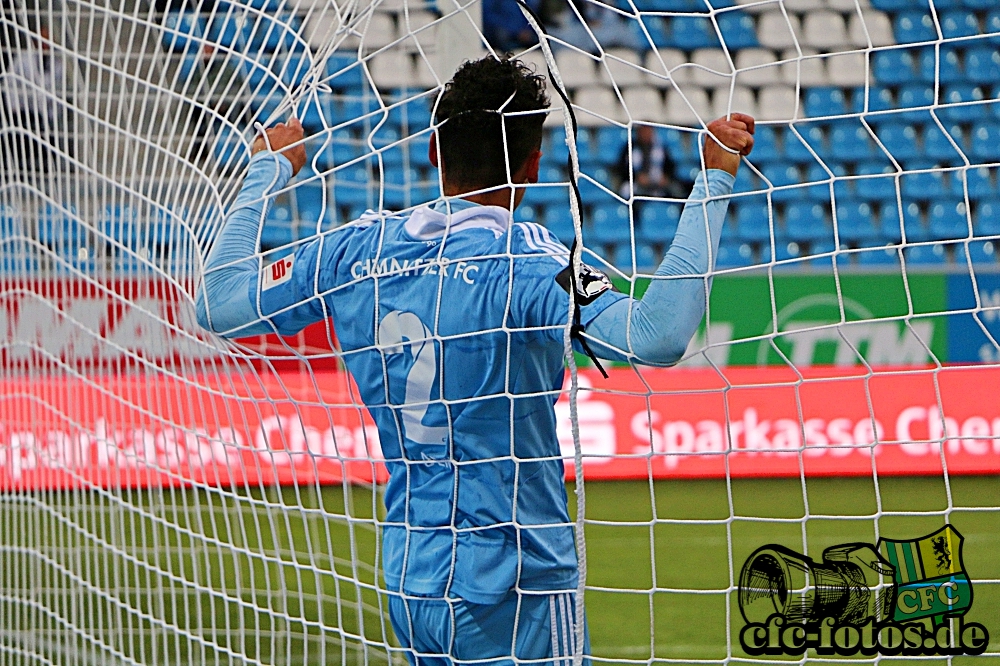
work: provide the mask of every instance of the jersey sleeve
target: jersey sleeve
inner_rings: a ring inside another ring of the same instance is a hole
[[[682,358],[705,313],[712,282],[713,259],[717,252],[734,180],[733,176],[719,169],[699,174],[683,212],[673,241],[642,299],[615,303],[593,318],[586,332],[597,355],[615,360],[632,361],[649,365],[672,365]]]
[[[199,324],[225,337],[235,338],[269,333],[294,334],[309,324],[328,317],[322,295],[336,281],[335,270],[337,256],[350,233],[349,227],[322,234],[298,245],[294,253],[266,265],[258,249],[260,228],[266,219],[275,193],[286,185],[291,176],[291,165],[285,157],[263,151],[253,157],[243,186],[206,260],[202,284],[198,292],[196,307]]]
[[[569,271],[570,251],[543,227],[528,222],[515,225],[516,230],[511,250],[514,256],[513,287],[511,298],[511,313],[514,326],[527,329],[538,329],[553,337],[562,338],[569,313],[569,290],[571,286]],[[580,305],[581,324],[585,327],[605,309],[626,296],[613,290],[609,279],[597,271],[585,267],[584,274],[577,284],[578,290],[577,301]]]

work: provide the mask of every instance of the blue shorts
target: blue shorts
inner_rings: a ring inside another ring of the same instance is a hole
[[[420,598],[392,595],[389,600],[390,618],[397,638],[406,651],[411,666],[453,666],[470,661],[497,666],[513,665],[515,660],[535,660],[532,666],[571,666],[576,644],[575,593],[530,593],[511,591],[500,603],[488,605],[476,604],[460,599]],[[590,645],[585,622],[583,654],[589,654]]]

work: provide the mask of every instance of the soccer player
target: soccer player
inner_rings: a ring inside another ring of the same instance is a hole
[[[705,311],[711,266],[740,159],[753,148],[754,119],[740,114],[711,123],[704,151],[706,170],[697,180],[671,246],[641,301],[616,292],[603,273],[587,268],[576,281],[568,279],[569,251],[539,225],[514,221],[526,184],[538,182],[543,117],[548,105],[544,79],[515,60],[489,57],[462,65],[439,97],[429,155],[442,174],[444,198],[405,214],[376,213],[303,242],[276,270],[262,265],[256,241],[272,198],[306,162],[301,124],[294,120],[274,127],[256,141],[246,180],[209,254],[197,303],[200,325],[230,338],[270,332],[289,335],[314,322],[332,318],[344,359],[379,430],[380,442],[390,476],[385,492],[386,517],[383,523],[383,570],[392,625],[412,664],[448,665],[473,659],[508,664],[514,658],[548,663],[577,651],[574,609],[577,563],[553,407],[564,380],[563,338],[569,315],[569,289],[575,281],[583,333],[600,357],[667,366],[680,360]]]

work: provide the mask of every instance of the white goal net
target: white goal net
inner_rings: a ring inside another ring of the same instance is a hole
[[[707,315],[677,369],[608,364],[607,379],[582,354],[567,360],[566,384],[555,405],[586,610],[591,663],[727,662],[784,652],[814,660],[852,654],[850,623],[886,622],[865,660],[896,654],[999,654],[1000,406],[995,397],[1000,357],[1000,8],[994,0],[531,0],[532,22],[515,0],[0,0],[0,664],[405,664],[408,655],[392,628],[382,562],[385,468],[377,430],[342,362],[334,321],[320,322],[289,338],[265,334],[228,342],[198,327],[194,305],[206,257],[245,176],[259,129],[297,116],[306,128],[307,166],[275,195],[259,236],[265,264],[286,256],[304,239],[380,210],[408,211],[442,196],[439,175],[428,154],[435,100],[460,63],[489,54],[514,54],[547,78],[553,106],[545,120],[539,183],[529,187],[514,219],[538,223],[632,296],[642,296],[669,246],[691,184],[702,170],[705,128],[712,119],[741,111],[757,118],[754,149],[739,171],[714,265]],[[794,622],[833,618],[826,654],[804,633],[773,639],[772,613]],[[913,646],[902,637],[910,625],[922,627]]]

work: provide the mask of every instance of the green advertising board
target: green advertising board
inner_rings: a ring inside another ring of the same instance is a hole
[[[842,274],[837,280],[831,273],[813,275],[756,273],[743,276],[719,276],[714,281],[709,311],[689,349],[690,354],[706,347],[707,351],[685,361],[685,365],[708,365],[710,361],[720,366],[748,365],[755,366],[793,363],[797,368],[818,365],[854,366],[867,362],[874,365],[911,366],[947,360],[947,335],[945,318],[938,314],[946,311],[946,276],[941,274],[911,273],[904,278],[901,273]],[[646,284],[637,284],[636,295],[643,293]],[[628,281],[616,285],[627,293]]]

